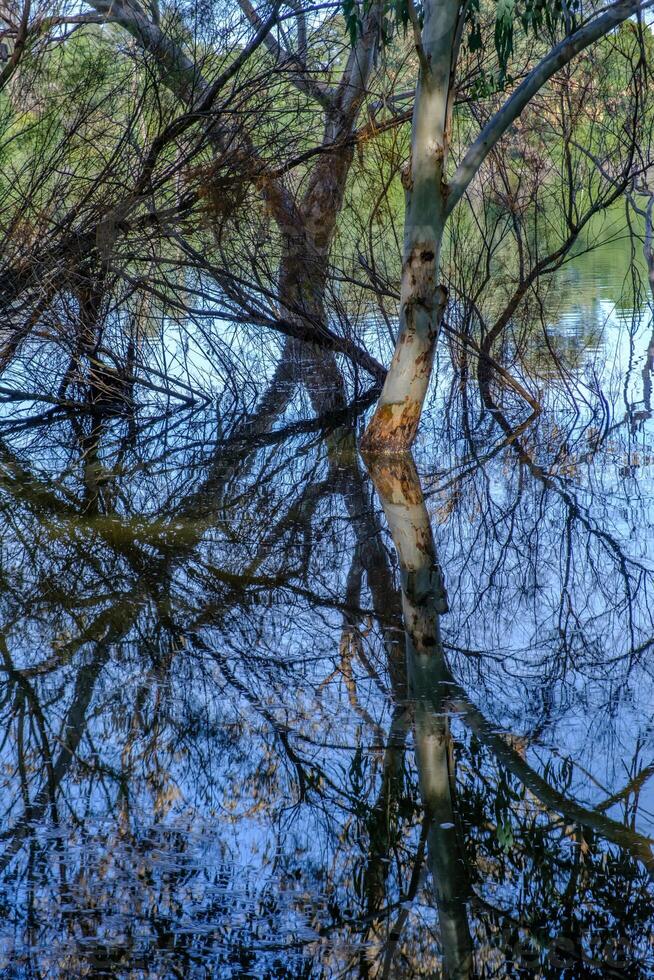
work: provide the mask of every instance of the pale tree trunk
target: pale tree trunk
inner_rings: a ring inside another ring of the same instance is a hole
[[[450,694],[450,674],[445,660],[440,631],[440,615],[448,610],[447,599],[429,519],[413,459],[407,455],[387,460],[375,455],[366,460],[381,500],[400,562],[409,692],[415,707],[414,735],[421,792],[429,825],[428,850],[439,919],[445,974],[451,980],[466,980],[473,975],[472,943],[467,916],[468,877],[460,843],[457,822],[451,734],[446,708]]]
[[[458,5],[446,0],[429,0],[425,6],[425,17],[421,43],[417,44],[421,65],[414,107],[410,158],[403,178],[406,194],[404,245],[400,306],[400,331],[394,355],[378,405],[366,431],[362,446],[367,451],[404,452],[413,444],[430,378],[437,339],[447,297],[445,289],[437,285],[447,202],[445,171],[449,140],[450,80],[457,33]]]
[[[451,109],[456,91],[455,72],[466,7],[448,0],[424,0],[424,26],[419,26],[412,3],[409,7],[420,68],[414,104],[411,155],[404,182],[407,191],[399,337],[380,400],[363,439],[362,448],[370,452],[401,453],[409,449],[416,434],[430,378],[437,338],[446,300],[445,290],[437,285],[442,241],[446,222],[489,153],[546,83],[576,56],[634,14],[651,6],[654,0],[618,0],[588,19],[580,28],[562,39],[535,65],[469,146],[448,183],[446,177]]]

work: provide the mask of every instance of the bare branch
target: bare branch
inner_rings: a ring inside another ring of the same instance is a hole
[[[265,45],[278,64],[291,69],[289,77],[291,81],[299,91],[315,100],[325,108],[333,107],[334,92],[329,87],[312,77],[301,55],[297,55],[285,48],[267,31],[265,37]],[[249,0],[239,0],[239,4],[251,25],[257,30],[261,30],[264,22]],[[306,49],[306,31],[300,44],[300,50]]]

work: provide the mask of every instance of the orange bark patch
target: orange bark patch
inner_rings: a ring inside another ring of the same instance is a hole
[[[407,451],[415,438],[420,418],[420,405],[416,402],[407,400],[401,403],[387,403],[378,407],[367,429],[362,441],[362,449],[375,452],[400,452]]]

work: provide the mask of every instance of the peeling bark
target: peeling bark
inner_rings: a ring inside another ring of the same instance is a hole
[[[456,62],[467,8],[446,0],[424,0],[422,27],[414,14],[411,18],[420,66],[414,104],[410,161],[401,176],[406,195],[404,262],[400,310],[400,334],[391,366],[376,410],[367,429],[362,446],[365,452],[400,453],[408,451],[414,441],[427,389],[444,305],[436,296],[441,242],[446,222],[490,152],[545,84],[576,56],[634,14],[650,6],[653,0],[617,0],[555,45],[524,78],[498,111],[494,113],[468,148],[448,184],[446,177],[452,107],[456,93]],[[422,266],[419,255],[433,252],[434,258]]]
[[[447,299],[447,292],[438,282],[441,246],[446,214],[448,189],[444,179],[448,154],[451,101],[451,74],[455,52],[459,12],[456,4],[430,2],[426,4],[422,38],[424,52],[415,96],[410,159],[403,176],[406,198],[404,249],[400,305],[400,331],[394,355],[377,408],[365,433],[362,448],[367,452],[401,453],[409,450],[415,438],[431,375],[436,344]]]
[[[401,330],[396,349],[378,405],[362,440],[362,449],[367,452],[404,453],[412,446],[416,436],[433,366],[436,344],[448,294],[444,288],[433,286],[426,301],[411,295],[401,310]],[[413,278],[411,267],[406,276]]]

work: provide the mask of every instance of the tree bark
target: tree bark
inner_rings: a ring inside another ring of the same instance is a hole
[[[406,194],[405,226],[400,307],[400,331],[393,359],[376,409],[363,438],[362,449],[371,452],[406,452],[414,441],[430,379],[436,344],[447,298],[446,290],[438,284],[441,246],[446,215],[447,189],[444,178],[449,142],[451,72],[455,53],[459,11],[456,3],[431,1],[425,5],[425,16],[421,39],[417,46],[421,64],[414,106],[410,159],[403,178]]]
[[[350,54],[339,88],[331,95],[331,103],[324,106],[325,118],[322,144],[326,151],[316,159],[308,178],[306,191],[296,206],[292,223],[285,216],[281,224],[284,250],[279,272],[279,299],[286,316],[309,326],[318,334],[327,323],[326,290],[329,274],[330,252],[343,204],[347,180],[354,155],[353,135],[373,67],[380,12],[378,4],[373,4],[366,17],[362,34]],[[315,411],[321,413],[345,407],[347,401],[344,384],[334,354],[308,342],[296,342],[285,349],[290,356],[301,359],[302,375]]]
[[[215,107],[218,94],[235,72],[230,67],[211,84],[191,57],[140,10],[120,0],[86,0],[98,13],[120,24],[157,61],[163,83],[191,110],[198,107],[215,112],[210,138],[218,154],[227,156],[259,189],[282,237],[282,253],[278,284],[279,303],[289,319],[318,336],[326,324],[325,290],[329,271],[329,254],[353,156],[357,120],[366,95],[378,42],[381,7],[378,2],[372,3],[364,18],[361,34],[350,52],[338,84],[333,89],[317,80],[299,56],[285,50],[269,33],[275,17],[263,21],[249,0],[241,0],[240,6],[257,33],[248,47],[253,50],[263,43],[286,73],[289,83],[320,106],[325,115],[321,151],[308,176],[305,192],[299,202],[281,177],[272,175],[270,166],[259,153],[250,133],[244,127],[235,127],[229,113],[224,122]],[[310,341],[290,338],[284,345],[281,365],[302,366],[313,407],[321,413],[346,406],[345,388],[333,353]]]
[[[425,0],[422,29],[410,3],[409,7],[420,66],[414,106],[411,154],[404,185],[407,191],[399,337],[380,400],[363,439],[362,447],[366,452],[405,453],[415,439],[433,364],[435,347],[446,300],[445,290],[437,286],[441,245],[445,223],[493,147],[552,76],[581,52],[633,15],[650,7],[654,0],[617,0],[553,47],[516,88],[500,109],[494,113],[465,153],[448,186],[444,178],[449,145],[450,116],[456,89],[454,76],[465,11],[449,0]]]
[[[291,323],[318,333],[326,321],[325,292],[329,261],[328,250],[319,251],[303,227],[285,232],[278,281],[279,300],[282,313]],[[319,348],[317,344],[289,338],[284,345],[283,358],[293,363],[293,375],[305,383],[314,410],[318,415],[345,407],[347,400],[343,379],[333,352]],[[326,232],[330,244],[332,236]]]

